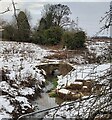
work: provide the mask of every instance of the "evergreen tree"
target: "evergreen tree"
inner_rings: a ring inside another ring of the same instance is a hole
[[[18,24],[17,22],[18,26],[18,36],[20,41],[24,41],[31,42],[29,41],[30,35],[30,25],[28,21],[28,19],[26,15],[23,11],[20,11],[17,17],[17,20]]]

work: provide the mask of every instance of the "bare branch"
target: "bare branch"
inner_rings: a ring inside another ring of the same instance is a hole
[[[9,7],[8,6],[7,9],[5,11],[1,12],[0,13],[1,14],[2,14],[6,13],[10,11]]]
[[[100,23],[104,23],[104,24],[100,29],[95,35],[96,36],[102,32],[106,30],[107,30],[107,32],[110,27],[111,25],[112,27],[112,9],[110,4],[110,10],[104,13],[107,14],[103,17],[101,17]]]

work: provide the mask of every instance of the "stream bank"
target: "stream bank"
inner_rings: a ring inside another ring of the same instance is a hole
[[[35,99],[36,100],[32,101],[32,105],[36,106],[35,107],[35,111],[41,110],[53,107],[58,105],[62,103],[63,101],[64,103],[64,100],[57,97],[50,97],[49,93],[54,89],[56,88],[57,84],[57,75],[66,75],[72,68],[73,67],[68,64],[60,63],[62,64],[48,64],[39,66],[39,69],[43,69],[46,73],[46,81],[45,86],[42,90],[42,92],[40,96],[40,97],[35,98]],[[44,113],[40,114],[36,114],[32,117],[35,118],[42,118],[43,114],[46,114]]]

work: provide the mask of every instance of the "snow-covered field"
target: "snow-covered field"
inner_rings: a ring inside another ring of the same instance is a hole
[[[101,41],[103,42],[97,41],[98,42],[91,41],[87,46],[89,50],[91,53],[95,53],[96,55],[96,57],[105,55],[109,53],[110,51],[109,52],[110,41],[104,41],[106,42]]]
[[[38,65],[43,64],[48,64],[49,62],[56,63],[59,61],[57,60],[49,60],[44,57],[54,54],[53,52],[52,52],[48,49],[44,49],[37,45],[30,43],[9,42],[4,41],[0,41],[0,71],[0,80],[1,78],[0,85],[1,94],[0,97],[0,119],[4,118],[11,118],[16,116],[17,117],[21,115],[30,112],[34,111],[34,107],[31,103],[30,99],[32,99],[35,93],[42,89],[42,87],[41,87],[45,81],[45,71],[38,68]],[[74,69],[69,72],[66,76],[58,76],[58,84],[57,88],[60,89],[60,88],[65,86],[67,82],[68,85],[74,82],[75,82],[76,79],[85,80],[91,79],[95,79],[102,76],[106,74],[110,69],[111,64],[109,63],[104,63],[100,65],[96,64],[72,65]],[[105,43],[98,42],[98,43],[90,44],[89,43],[87,47],[90,53],[95,53],[97,57],[98,56],[102,55],[102,53],[107,53],[108,51],[108,47],[109,43],[106,44],[107,46],[106,45],[105,47]],[[78,106],[79,103],[76,103],[76,109],[74,108],[70,108],[70,106],[67,106],[61,107],[55,115],[57,117],[63,116],[68,118],[77,116],[77,111],[79,104]],[[77,56],[74,55],[74,62],[78,57],[80,64],[85,62],[82,61],[85,61],[83,57],[79,55]],[[55,110],[49,112],[51,113],[47,115],[46,114],[45,118],[52,117]],[[90,101],[94,99],[91,98],[88,102],[83,102],[80,104],[84,104],[86,107],[89,102],[91,106],[91,102]],[[83,116],[83,115],[86,111],[85,107],[83,110],[79,113]]]

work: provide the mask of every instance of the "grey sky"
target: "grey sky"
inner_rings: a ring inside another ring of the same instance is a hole
[[[89,35],[94,35],[98,30],[99,32],[99,28],[103,25],[101,24],[99,24],[99,22],[101,18],[101,17],[105,15],[104,13],[109,10],[109,2],[84,2],[82,3],[76,3],[72,4],[74,3],[67,4],[70,6],[71,10],[72,12],[73,10],[72,18],[76,18],[78,15],[79,21],[79,27],[83,28],[87,33]],[[107,33],[108,32],[105,32],[105,36]]]
[[[67,1],[67,0],[63,0],[66,2],[55,2],[58,3],[65,4],[69,6],[70,8],[72,13],[71,18],[75,21],[78,16],[79,22],[79,27],[83,28],[87,33],[89,36],[93,36],[97,31],[99,31],[100,26],[99,21],[106,11],[110,10],[109,9],[110,2],[107,0],[107,2],[105,2],[105,0],[102,1],[104,2],[83,2],[85,0],[78,0],[82,2],[68,2]],[[17,7],[21,9],[22,10],[27,9],[30,13],[32,18],[31,23],[34,25],[36,25],[37,21],[41,18],[41,12],[44,5],[47,4],[46,0],[42,0],[45,2],[35,2],[35,0],[34,0],[31,2],[27,0],[27,3],[26,0],[22,0],[25,2],[20,2],[16,1],[18,2]],[[11,12],[4,14],[2,17],[6,19],[11,19],[12,12]],[[54,4],[54,2],[48,2],[52,4]],[[6,6],[6,2],[5,1],[4,6],[5,6]],[[2,9],[6,9],[4,8],[2,4]],[[104,35],[107,35],[106,31]],[[78,1],[76,0],[70,0],[73,1]],[[94,0],[89,0],[92,1]],[[53,1],[55,0],[51,0]],[[58,1],[60,0],[56,0]],[[102,0],[98,0],[100,1]]]

